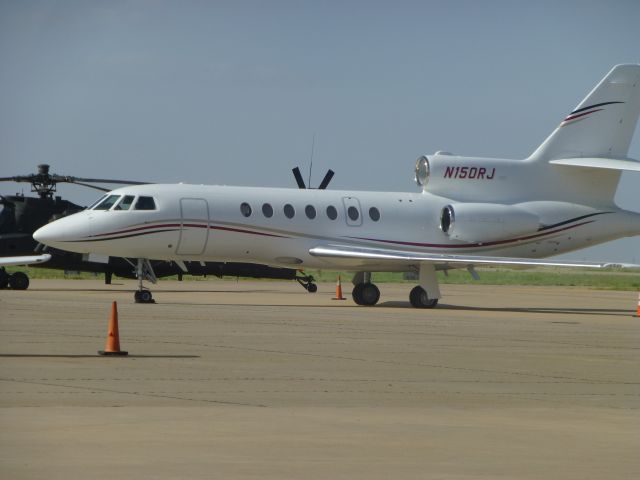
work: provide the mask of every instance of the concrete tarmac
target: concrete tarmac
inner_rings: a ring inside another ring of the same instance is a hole
[[[99,281],[33,280],[29,291],[0,290],[0,479],[134,478],[139,479],[208,478],[271,479],[424,479],[510,478],[527,479],[640,479],[640,318],[634,318],[638,294],[573,288],[539,287],[442,286],[444,297],[436,310],[415,310],[407,302],[411,285],[381,285],[381,304],[372,308],[355,306],[352,301],[333,301],[334,285],[321,285],[317,294],[307,294],[297,283],[233,281],[163,282],[152,289],[158,304],[142,305],[133,303],[134,281],[105,286]],[[119,358],[98,357],[95,352],[104,348],[111,302],[118,301],[121,346],[130,356]]]

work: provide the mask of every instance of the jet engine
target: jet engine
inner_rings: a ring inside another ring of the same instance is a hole
[[[540,221],[537,215],[531,213],[517,206],[485,203],[460,203],[447,205],[442,209],[440,217],[440,229],[452,239],[476,243],[483,243],[536,232],[540,226]]]

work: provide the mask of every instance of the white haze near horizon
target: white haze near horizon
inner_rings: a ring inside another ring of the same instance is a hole
[[[74,176],[152,181],[294,187],[290,169],[299,164],[307,179],[312,141],[315,135],[312,183],[316,186],[328,167],[337,172],[330,189],[418,191],[411,178],[416,157],[445,149],[459,154],[522,159],[532,152],[615,63],[640,63],[640,1],[546,1],[436,1],[431,2],[323,1],[28,1],[0,1],[0,177],[34,173],[38,163],[50,163],[52,172]],[[640,263],[640,237],[624,239],[570,254],[569,258]],[[621,207],[638,212],[640,173],[624,173],[616,199]],[[81,205],[91,203],[98,193],[81,187],[60,184],[58,194]],[[0,194],[30,193],[27,184],[0,183]],[[640,159],[640,140],[637,130],[629,155]]]

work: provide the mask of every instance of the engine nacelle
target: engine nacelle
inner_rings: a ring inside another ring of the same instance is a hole
[[[541,225],[538,216],[516,206],[485,203],[459,203],[445,206],[441,211],[440,222],[440,229],[452,239],[476,243],[483,243],[536,232]]]
[[[530,163],[520,160],[496,159],[457,156],[447,152],[439,151],[432,155],[422,156],[417,159],[414,172],[416,182],[424,191],[434,195],[456,200],[462,203],[473,202],[478,198],[482,198],[487,202],[501,204],[511,203],[515,199],[522,197],[522,186],[530,177],[529,169]]]

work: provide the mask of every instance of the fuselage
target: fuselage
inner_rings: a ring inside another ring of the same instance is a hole
[[[120,188],[107,195],[117,196],[110,209],[88,209],[45,226],[34,235],[40,241],[57,248],[83,253],[88,252],[124,257],[187,261],[228,261],[258,263],[276,266],[307,268],[344,268],[359,269],[359,261],[332,263],[332,259],[313,257],[308,250],[319,245],[336,244],[399,249],[433,253],[538,258],[559,254],[615,239],[640,233],[640,215],[610,206],[590,206],[565,201],[531,200],[509,205],[536,216],[539,220],[533,229],[488,240],[459,240],[447,235],[442,228],[442,211],[447,205],[456,204],[456,199],[430,193],[405,193],[213,186],[178,184],[166,185],[155,184]],[[142,197],[153,199],[153,209],[135,209],[135,203]],[[406,270],[406,265],[385,264],[377,270]],[[126,197],[130,197],[128,210],[115,208]]]

